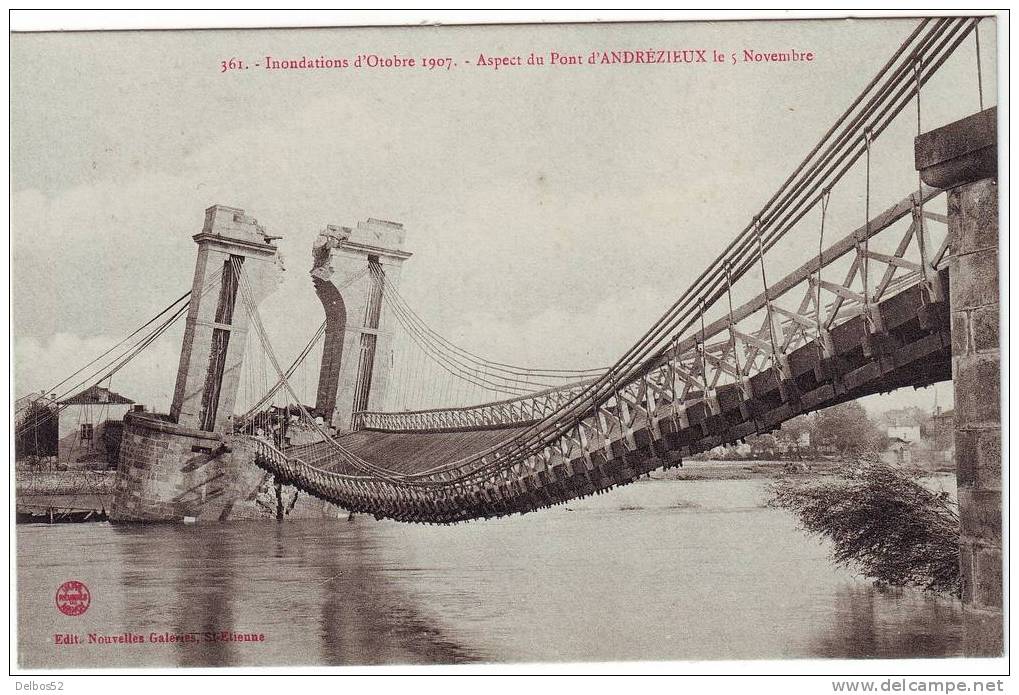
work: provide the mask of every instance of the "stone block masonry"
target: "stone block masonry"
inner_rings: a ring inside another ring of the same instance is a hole
[[[1002,477],[998,262],[998,200],[996,179],[985,179],[952,189],[949,194],[949,231],[953,247],[951,293],[953,340],[953,381],[955,390],[956,456],[960,513],[960,560],[964,584],[963,600],[969,610],[966,626],[966,651],[973,656],[1001,653],[1001,613],[1003,609],[1001,481]]]
[[[222,435],[184,427],[169,421],[163,416],[146,413],[129,413],[126,417],[121,453],[110,518],[114,521],[180,521],[187,517],[199,519],[216,519],[229,516],[232,504],[245,499],[259,484],[261,476],[253,464],[253,452],[244,448],[242,440],[227,439]]]
[[[1002,478],[999,270],[999,223],[996,144],[996,109],[992,108],[925,134],[916,138],[916,165],[925,183],[948,189],[948,226],[951,251],[950,295],[952,338],[952,374],[955,396],[955,449],[960,517],[960,567],[963,580],[964,628],[964,650],[967,656],[999,656],[1003,650],[1003,572],[1001,482]]]

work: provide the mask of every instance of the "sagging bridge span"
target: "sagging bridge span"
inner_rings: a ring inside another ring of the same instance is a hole
[[[512,399],[466,407],[395,413],[356,412],[352,431],[282,448],[261,438],[256,444],[256,463],[281,481],[346,508],[404,521],[448,522],[526,512],[628,483],[654,469],[676,465],[687,456],[775,429],[794,416],[870,394],[951,379],[951,337],[947,293],[950,280],[943,249],[932,249],[926,272],[903,254],[887,256],[871,251],[871,271],[882,277],[867,299],[852,289],[852,278],[834,284],[821,279],[820,288],[837,299],[823,307],[819,323],[816,309],[817,269],[857,250],[860,236],[853,234],[752,300],[644,362],[599,394],[600,378]],[[920,213],[919,200],[929,201],[935,191],[927,190],[882,214],[870,227],[874,235],[904,216],[910,220],[898,248],[916,246],[917,230],[930,213]],[[797,311],[785,308],[780,300],[797,289],[803,295]],[[763,313],[765,325],[745,330],[743,325]]]

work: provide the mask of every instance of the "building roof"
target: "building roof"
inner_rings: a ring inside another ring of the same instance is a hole
[[[89,388],[67,399],[60,401],[60,405],[114,404],[125,404],[129,405],[134,403],[134,401],[108,389],[97,385]]]

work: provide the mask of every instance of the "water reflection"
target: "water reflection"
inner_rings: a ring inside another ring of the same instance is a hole
[[[762,506],[765,482],[753,480],[644,482],[566,507],[509,519],[447,527],[406,525],[369,519],[150,526],[71,525],[18,527],[19,657],[22,666],[114,666],[319,665],[485,661],[568,661],[940,656],[958,654],[961,635],[958,602],[930,599],[911,591],[881,591],[828,562],[826,547],[800,533],[788,513]],[[92,608],[78,620],[56,612],[51,591],[71,577],[87,582],[94,597]],[[54,645],[55,632],[144,634],[143,644],[67,647]],[[265,642],[229,640],[153,643],[150,634],[224,633],[265,634]]]
[[[368,524],[350,524],[342,553],[325,553],[316,568],[321,635],[320,646],[321,663],[329,665],[401,663],[455,663],[473,660],[474,656],[441,633],[419,609],[412,595],[404,592],[386,578],[375,558],[380,550],[376,541],[364,533]],[[280,525],[277,532],[284,534],[291,527]]]
[[[958,607],[950,603],[903,589],[891,588],[879,588],[851,583],[842,588],[836,595],[830,629],[817,640],[814,652],[817,656],[839,658],[885,658],[962,656],[962,629]]]
[[[128,600],[125,610],[132,622],[161,626],[178,635],[197,634],[200,642],[172,642],[175,666],[308,664],[453,663],[471,660],[471,655],[443,635],[418,613],[414,601],[378,573],[377,543],[363,532],[371,526],[366,522],[357,524],[342,522],[281,523],[243,522],[198,526],[107,527],[123,550],[122,585]],[[265,634],[265,643],[242,642],[244,635]],[[149,573],[138,574],[139,567],[149,567]],[[234,633],[221,640],[222,632]]]

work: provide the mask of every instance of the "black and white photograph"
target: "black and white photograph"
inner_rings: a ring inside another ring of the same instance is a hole
[[[479,21],[308,21],[262,25],[257,13],[188,13],[188,22],[97,27],[98,15],[71,30],[50,12],[10,30],[11,672],[27,684],[34,674],[251,673],[313,667],[324,673],[615,672],[840,674],[803,693],[864,689],[858,673],[935,674],[884,690],[927,690],[947,673],[971,692],[1007,690],[992,674],[1007,674],[1007,325],[1007,166],[1007,88],[998,71],[1008,57],[1008,12],[661,13],[658,19],[483,16]]]

